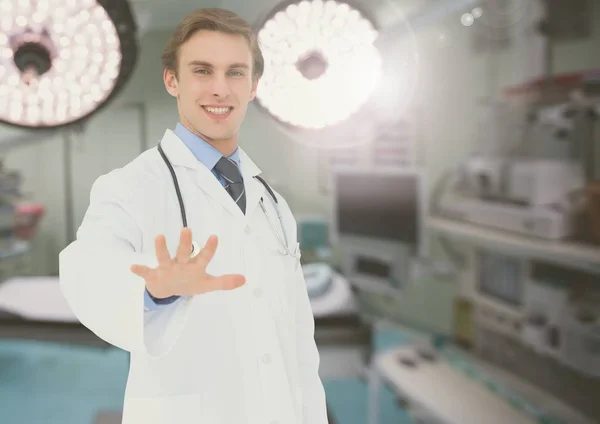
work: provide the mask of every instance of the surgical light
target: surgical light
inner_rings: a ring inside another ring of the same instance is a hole
[[[107,104],[121,90],[132,74],[137,58],[138,50],[135,24],[130,7],[126,0],[0,0],[0,122],[26,128],[54,128],[74,124],[87,118]]]
[[[467,27],[472,25],[474,22],[474,16],[470,13],[466,13],[461,16],[461,21],[462,25]]]
[[[346,3],[330,0],[305,0],[294,3],[287,3],[272,11],[257,31],[265,62],[265,69],[257,91],[257,101],[262,108],[279,121],[292,126],[305,129],[319,129],[335,125],[349,118],[365,104],[378,83],[381,73],[382,62],[378,51],[374,44],[378,34],[373,22],[360,11]]]

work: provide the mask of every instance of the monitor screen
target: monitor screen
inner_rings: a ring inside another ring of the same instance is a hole
[[[337,230],[340,235],[353,235],[400,242],[416,248],[419,242],[420,182],[418,173],[359,173],[336,173],[334,177],[336,190],[335,208],[336,212]]]
[[[513,306],[521,306],[523,298],[523,261],[519,258],[483,251],[478,252],[479,262],[478,289],[481,294],[491,298]]]

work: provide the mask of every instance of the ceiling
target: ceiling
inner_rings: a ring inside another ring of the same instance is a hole
[[[204,7],[221,7],[234,11],[249,21],[253,21],[258,18],[260,13],[267,11],[278,2],[271,0],[224,0],[218,1],[210,0],[179,0],[172,2],[167,2],[163,0],[128,0],[133,8],[141,33],[152,31],[172,31],[184,16],[196,9]]]
[[[136,16],[141,33],[160,31],[172,31],[178,23],[185,15],[198,8],[205,7],[221,7],[234,11],[253,24],[279,3],[277,0],[180,0],[172,2],[167,2],[163,0],[129,0]],[[375,17],[381,26],[386,27],[400,21],[405,17],[424,12],[425,10],[435,8],[436,4],[443,3],[447,4],[453,2],[448,0],[359,0],[360,3],[368,3],[369,7],[375,9]]]

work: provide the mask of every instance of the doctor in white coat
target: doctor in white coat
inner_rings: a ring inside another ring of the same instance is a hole
[[[127,165],[99,177],[91,189],[90,204],[75,240],[60,253],[60,284],[65,297],[81,323],[110,344],[132,353],[124,403],[123,424],[327,424],[324,388],[318,374],[319,357],[314,338],[314,321],[299,261],[295,220],[285,200],[275,191],[271,194],[257,177],[261,171],[238,145],[238,132],[263,70],[263,59],[256,39],[247,23],[231,12],[219,9],[201,9],[184,18],[169,41],[162,57],[165,88],[177,101],[180,122],[175,131],[167,130],[159,145],[172,167],[173,174],[157,147],[150,148]],[[176,177],[182,201],[180,206],[173,177]]]

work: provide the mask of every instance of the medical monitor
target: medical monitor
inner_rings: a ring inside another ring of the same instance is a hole
[[[336,239],[345,236],[352,236],[403,244],[414,254],[423,253],[421,248],[422,242],[423,220],[426,215],[425,210],[423,172],[414,169],[398,170],[375,170],[335,169],[333,177],[334,196],[333,217]]]

